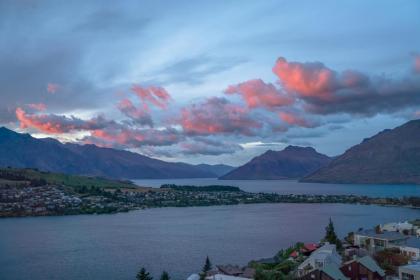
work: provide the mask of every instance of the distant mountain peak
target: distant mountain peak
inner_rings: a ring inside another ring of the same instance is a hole
[[[324,166],[330,162],[330,158],[328,156],[318,153],[313,147],[303,147],[291,145],[280,151],[267,150],[265,153],[252,159],[246,164],[235,169],[220,178],[221,179],[275,179],[296,178],[300,178]]]
[[[170,178],[204,178],[217,177],[217,175],[209,170],[204,170],[189,164],[183,163],[172,163],[163,161],[128,151],[108,148],[102,148],[95,145],[82,145],[71,143],[63,143],[53,138],[45,138],[37,139],[28,134],[22,134],[0,126],[0,167],[10,166],[20,168],[36,168],[40,170],[62,173],[108,177],[120,179],[142,179],[153,178],[157,179]]]
[[[308,147],[296,146],[294,145],[290,145],[288,146],[283,150],[288,151],[307,151],[316,152],[316,150],[312,147],[306,146]]]

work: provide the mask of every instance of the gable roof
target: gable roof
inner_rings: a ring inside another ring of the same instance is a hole
[[[328,264],[330,265],[327,265],[323,268],[320,270],[325,273],[329,276],[335,280],[346,280],[350,279],[346,277],[342,272],[337,265],[332,264]]]
[[[318,244],[314,243],[308,243],[304,244],[304,249],[308,250],[309,251],[313,251],[317,249],[318,248]]]
[[[384,276],[385,276],[385,273],[383,269],[379,267],[379,265],[369,256],[365,256],[361,258],[357,260],[357,261],[368,269],[373,272],[377,272],[379,275]]]

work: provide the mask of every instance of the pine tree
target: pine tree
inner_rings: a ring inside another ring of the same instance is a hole
[[[330,217],[328,226],[326,228],[326,234],[324,240],[325,241],[329,242],[331,244],[335,244],[338,250],[340,250],[342,247],[341,241],[337,236],[335,232],[334,225]]]
[[[141,270],[137,273],[136,278],[138,280],[153,280],[153,276],[152,278],[149,273],[144,269],[146,268],[141,268]]]
[[[163,271],[162,276],[161,274],[160,280],[170,280],[169,274],[165,271]]]
[[[207,255],[202,271],[199,275],[200,276],[200,280],[204,280],[206,278],[207,274],[207,272],[211,270],[212,269],[212,265],[208,256]]]
[[[202,271],[207,273],[209,271],[212,269],[212,265],[210,261],[208,255],[206,258],[205,264]]]

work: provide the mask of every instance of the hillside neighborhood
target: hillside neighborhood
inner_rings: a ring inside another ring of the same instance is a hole
[[[274,279],[326,280],[360,280],[364,279],[373,280],[395,279],[406,280],[420,280],[420,220],[389,223],[377,226],[371,229],[359,229],[348,234],[344,240],[338,239],[334,231],[334,227],[331,220],[326,230],[326,237],[319,243],[298,243],[287,249],[279,251],[274,257],[250,262],[245,268],[233,265],[218,265],[211,269],[205,270],[198,274],[191,275],[187,280],[198,280],[202,279],[213,280],[240,280],[253,279],[257,280]]]

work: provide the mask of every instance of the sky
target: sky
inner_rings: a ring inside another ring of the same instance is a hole
[[[420,2],[415,0],[397,1],[365,1],[361,0],[325,1],[217,1],[11,1],[5,0],[0,3],[0,125],[38,137],[52,137],[59,140],[128,150],[168,161],[240,165],[269,149],[280,150],[289,145],[310,146],[327,155],[334,156],[384,129],[395,127],[420,116]]]

